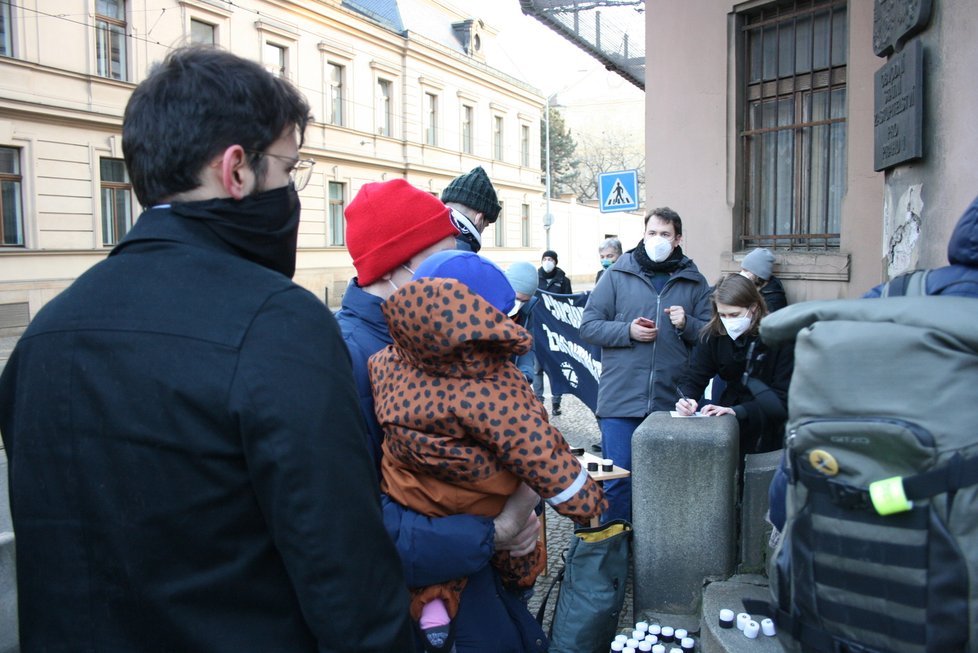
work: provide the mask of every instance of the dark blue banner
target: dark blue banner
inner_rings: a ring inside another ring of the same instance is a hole
[[[596,410],[598,384],[601,371],[600,348],[585,342],[580,338],[579,331],[583,309],[589,296],[589,292],[566,295],[559,295],[538,291],[539,300],[534,303],[530,317],[531,329],[534,340],[534,352],[550,380],[552,393],[556,395],[563,394],[574,394],[593,411]]]

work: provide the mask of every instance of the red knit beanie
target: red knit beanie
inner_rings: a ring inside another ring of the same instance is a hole
[[[389,181],[364,184],[345,210],[347,246],[358,275],[358,284],[362,287],[372,284],[383,275],[409,260],[418,253],[447,237],[460,233],[451,221],[448,208],[437,198],[413,186],[402,178]]]

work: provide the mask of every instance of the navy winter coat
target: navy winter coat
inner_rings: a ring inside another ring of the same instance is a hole
[[[0,381],[0,424],[9,460],[10,494],[16,538],[21,651],[145,651],[289,653],[339,651],[411,651],[412,642],[407,592],[395,551],[383,527],[375,477],[367,451],[347,354],[334,319],[318,299],[283,275],[242,258],[202,223],[159,208],[146,211],[123,242],[40,311],[17,344]]]
[[[408,587],[422,587],[461,577],[469,578],[455,621],[457,653],[528,653],[547,650],[548,644],[543,632],[518,596],[503,588],[498,574],[489,562],[494,552],[494,527],[492,519],[465,514],[431,518],[403,507],[386,496],[382,496],[385,525],[398,550]],[[336,316],[352,359],[361,411],[367,423],[371,449],[377,471],[380,464],[383,432],[376,418],[367,365],[370,356],[393,342],[381,308],[383,300],[360,289],[355,279],[350,281],[342,300],[342,309]]]

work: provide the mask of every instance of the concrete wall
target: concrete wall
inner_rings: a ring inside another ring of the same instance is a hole
[[[837,252],[778,252],[777,274],[784,280],[790,301],[858,296],[893,272],[890,235],[907,220],[906,197],[912,186],[923,204],[916,207],[922,231],[908,258],[913,265],[934,266],[945,264],[946,241],[956,220],[978,190],[975,168],[978,161],[978,131],[973,128],[978,89],[970,82],[978,52],[974,34],[978,26],[978,5],[966,2],[935,2],[931,22],[921,36],[925,48],[924,79],[925,96],[924,159],[883,173],[873,171],[874,125],[873,75],[886,61],[872,53],[873,2],[848,2],[847,188],[842,205],[841,249]],[[743,252],[736,251],[735,222],[738,211],[738,125],[736,40],[738,32],[734,8],[762,3],[738,3],[727,0],[661,0],[646,14],[647,92],[646,121],[648,207],[670,204],[684,219],[684,248],[711,281],[721,272],[737,269]]]
[[[601,269],[598,251],[599,244],[607,237],[618,237],[625,251],[632,248],[642,239],[644,232],[644,214],[621,212],[602,214],[598,208],[580,204],[572,200],[551,200],[550,210],[554,217],[554,222],[550,230],[550,248],[559,254],[559,266],[571,277],[574,291],[587,289],[593,286],[595,275]],[[529,260],[538,266],[544,246],[534,252],[535,258]],[[499,257],[496,252],[489,251],[485,254],[494,260]],[[546,202],[541,200],[541,211]]]
[[[736,3],[720,0],[663,0],[647,16],[647,206],[670,205],[684,218],[684,248],[711,282],[722,272],[737,270],[743,252],[734,251],[738,196],[737,152],[740,146],[737,97],[737,23],[732,11]],[[871,49],[872,3],[850,3],[848,171],[840,252],[779,252],[777,271],[792,302],[857,295],[878,282],[882,175],[872,171],[872,73],[877,65]]]
[[[922,160],[890,169],[886,175],[883,233],[881,255],[895,274],[912,267],[928,267],[946,264],[946,245],[952,229],[962,212],[978,193],[978,131],[975,127],[975,109],[978,105],[978,87],[973,82],[978,54],[978,5],[971,2],[932,2],[932,20],[919,37],[924,49],[924,155]],[[912,214],[921,223],[914,244],[907,252],[902,252],[893,234],[902,226],[917,232],[908,213],[908,199]],[[885,59],[877,59],[877,68],[884,63]]]
[[[727,182],[732,169],[727,158],[728,109],[727,104],[727,23],[723,4],[714,0],[664,0],[655,2],[655,10],[646,12],[646,207],[671,206],[683,219],[683,250],[695,260],[700,270],[712,284],[719,273],[719,253],[731,249],[731,228],[732,186]]]

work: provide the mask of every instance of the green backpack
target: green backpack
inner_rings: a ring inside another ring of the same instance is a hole
[[[771,595],[780,638],[786,650],[843,653],[978,653],[978,300],[958,297],[898,296],[889,298],[805,302],[780,310],[762,321],[761,338],[772,344],[795,342],[795,368],[790,388],[785,447],[789,464],[786,525],[768,566]]]

